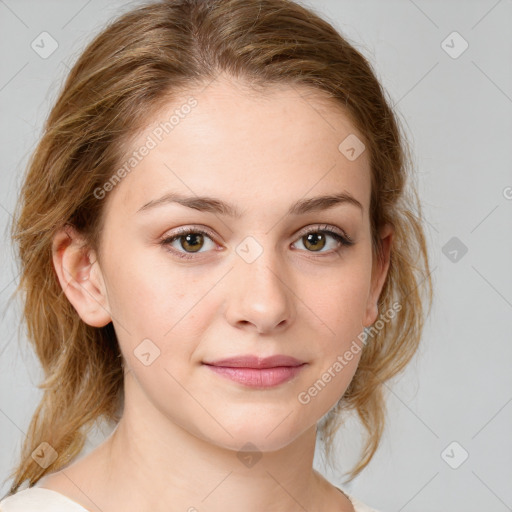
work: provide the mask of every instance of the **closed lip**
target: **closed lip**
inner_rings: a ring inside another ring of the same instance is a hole
[[[264,358],[253,355],[245,355],[243,356],[237,356],[230,358],[223,359],[210,362],[204,362],[203,364],[222,367],[247,368],[260,369],[278,367],[298,367],[306,363],[293,357],[284,355],[276,355]]]

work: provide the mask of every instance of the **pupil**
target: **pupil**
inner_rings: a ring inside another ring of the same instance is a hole
[[[317,244],[319,240],[325,242],[325,238],[323,234],[322,233],[314,234],[316,233],[311,233],[306,236],[307,241],[305,245],[307,248],[309,244],[310,246],[311,244],[311,239],[313,239],[313,241],[312,245],[316,245]],[[321,249],[324,247],[325,243],[320,246],[322,247],[317,247],[316,250]],[[315,250],[315,247],[313,247],[313,250]]]
[[[305,236],[306,240],[305,246],[310,249],[314,250],[314,251],[322,249],[325,245],[325,238],[324,234],[320,233],[311,233]],[[201,248],[201,241],[202,235],[198,233],[196,234],[191,233],[184,236],[185,240],[185,244],[182,243],[182,247],[186,250],[191,250],[195,252]],[[189,245],[188,249],[185,245]],[[318,247],[319,242],[321,246]]]
[[[199,244],[199,247],[193,248],[195,247],[188,248],[191,249],[195,252],[195,251],[200,249],[200,241],[199,243],[198,239],[203,236],[200,234],[188,234],[186,235],[185,236],[185,244],[189,245],[196,246]],[[183,249],[187,249],[187,247],[186,247],[182,244]],[[192,243],[189,242],[192,240]]]

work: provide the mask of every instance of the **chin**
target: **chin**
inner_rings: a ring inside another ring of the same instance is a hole
[[[218,435],[212,435],[212,429],[208,429],[207,434],[201,436],[204,440],[212,444],[237,452],[241,450],[245,451],[266,452],[277,451],[286,447],[311,426],[306,424],[302,428],[298,425],[292,423],[291,419],[292,415],[288,416],[282,414],[270,416],[260,415],[257,417],[250,417],[238,422],[221,422],[226,431],[220,427],[214,432]]]

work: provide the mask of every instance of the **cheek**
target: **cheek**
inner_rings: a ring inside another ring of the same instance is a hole
[[[138,250],[134,248],[118,246],[117,256],[112,252],[108,267],[108,279],[109,303],[112,313],[120,322],[124,321],[140,331],[146,328],[153,331],[158,327],[170,329],[175,322],[185,314],[188,298],[192,299],[189,291],[194,290],[196,285],[187,281],[180,270],[171,264],[166,264],[165,258],[158,254],[159,248]]]
[[[173,362],[187,358],[199,341],[205,330],[204,326],[210,322],[214,309],[207,297],[209,291],[215,284],[213,277],[201,274],[196,270],[169,263],[161,257],[152,261],[144,261],[142,251],[139,258],[134,251],[130,255],[112,266],[109,275],[109,303],[121,346],[128,359],[143,348],[137,349],[142,342],[146,347],[157,352],[161,361],[166,361],[172,366]]]
[[[305,286],[301,296],[305,297],[305,302],[318,316],[325,324],[325,331],[335,337],[363,328],[362,323],[366,309],[370,285],[370,281],[367,270],[361,265],[346,266],[334,275],[328,277],[313,287]]]
[[[322,415],[339,400],[349,385],[356,371],[364,347],[361,334],[364,330],[363,321],[367,303],[369,280],[367,270],[362,263],[342,269],[337,277],[322,283],[314,294],[310,294],[307,303],[310,309],[316,313],[321,320],[321,334],[315,340],[315,355],[317,362],[312,369],[312,375],[308,382],[308,387],[301,390],[303,394],[298,397],[300,402],[315,409],[317,414]]]

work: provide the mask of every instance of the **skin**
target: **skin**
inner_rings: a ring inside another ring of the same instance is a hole
[[[379,318],[376,304],[388,270],[393,230],[387,225],[381,232],[385,259],[372,259],[369,216],[370,172],[368,151],[351,162],[337,148],[349,134],[359,135],[341,109],[304,87],[274,86],[263,93],[254,91],[223,75],[205,89],[198,89],[172,101],[134,142],[132,149],[140,147],[157,124],[166,118],[193,93],[199,104],[105,197],[105,222],[98,254],[79,250],[80,235],[71,229],[59,231],[54,240],[54,266],[65,293],[84,322],[100,328],[112,320],[125,362],[125,410],[116,430],[90,454],[42,480],[40,485],[61,492],[92,511],[145,510],[236,511],[354,510],[348,499],[312,468],[317,423],[342,397],[356,370],[360,352],[306,405],[297,400],[300,392],[307,391],[364,330]],[[265,389],[251,389],[215,374],[201,362],[244,354],[287,354],[307,363],[296,377],[278,386]],[[170,203],[139,213],[140,207],[170,191],[191,195],[209,195],[232,203],[244,213],[239,220]],[[296,200],[346,191],[362,203],[363,211],[348,203],[298,216],[285,215]],[[187,245],[183,237],[172,242],[172,249],[193,255],[191,260],[181,259],[158,241],[182,226],[210,228],[214,235]],[[330,236],[309,246],[301,231],[308,226],[317,234],[324,223],[347,232],[356,244],[343,248]],[[146,338],[159,348],[160,356],[146,367],[133,351]],[[250,264],[236,252],[248,235],[254,238],[263,253]],[[262,457],[250,467],[241,462],[238,451],[250,441]]]

